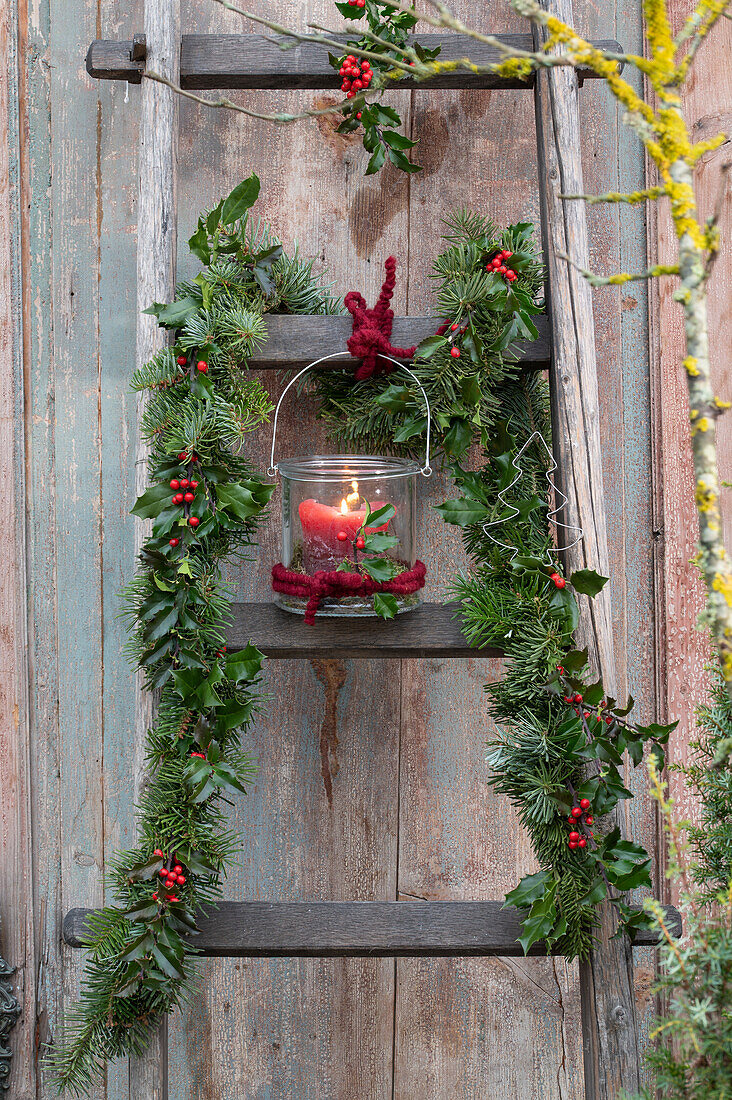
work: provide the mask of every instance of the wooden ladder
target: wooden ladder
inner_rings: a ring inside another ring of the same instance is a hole
[[[561,194],[583,192],[578,97],[583,79],[594,74],[556,66],[525,82],[455,70],[419,88],[532,89],[534,93],[544,258],[547,267],[549,316],[540,327],[540,338],[522,349],[525,370],[549,370],[557,477],[569,500],[565,522],[585,530],[584,542],[567,552],[567,569],[592,568],[607,576],[609,561],[605,520],[593,314],[590,288],[560,256],[570,254],[581,267],[589,267],[584,203],[562,201]],[[306,43],[283,50],[263,35],[180,35],[179,0],[147,0],[144,33],[129,41],[93,41],[87,56],[87,70],[93,78],[141,83],[140,186],[138,215],[137,362],[144,365],[165,341],[153,318],[140,312],[153,301],[172,301],[175,289],[178,98],[168,87],[141,78],[146,66],[186,89],[337,89],[340,81],[321,46]],[[202,917],[197,947],[204,956],[518,956],[519,914],[495,902],[228,902]],[[386,625],[378,621],[320,620],[312,628],[270,604],[235,604],[229,649],[243,648],[250,639],[270,658],[324,658],[465,657],[477,653],[466,643],[449,607],[428,604]],[[622,1089],[635,1093],[641,1082],[631,946],[626,938],[612,939],[613,917],[607,902],[602,909],[598,945],[580,971],[586,1100],[617,1100]],[[272,316],[267,316],[269,339],[249,364],[256,369],[295,368],[309,363],[314,346],[323,355],[343,350],[343,357],[327,366],[353,364],[345,349],[352,322],[348,316]],[[614,665],[609,596],[605,591],[591,604],[584,599],[576,638],[613,694]],[[164,1026],[148,1053],[131,1067],[132,1094],[163,1100],[166,1094]],[[456,34],[418,36],[441,46],[441,59],[469,57],[485,66],[499,59],[495,49]],[[408,347],[434,331],[440,320],[427,317],[399,317],[394,326],[394,343]],[[150,702],[137,684],[136,774],[143,775],[143,744],[150,717]],[[87,909],[73,909],[62,924],[66,944],[82,947]],[[571,25],[571,0],[545,0],[545,6]],[[540,31],[532,34],[499,36],[526,49],[541,45]],[[146,487],[145,449],[138,444],[138,492]],[[617,42],[602,42],[597,45],[619,52]],[[679,915],[670,909],[669,920],[679,929]],[[636,943],[649,944],[653,940],[643,932]],[[399,89],[420,86],[404,79]],[[540,943],[530,953],[546,953]]]

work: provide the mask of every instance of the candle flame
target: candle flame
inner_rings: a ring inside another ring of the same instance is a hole
[[[352,480],[351,485],[353,491],[340,501],[340,510],[343,515],[348,514],[351,509],[357,510],[360,502],[360,496],[358,490],[358,480]]]

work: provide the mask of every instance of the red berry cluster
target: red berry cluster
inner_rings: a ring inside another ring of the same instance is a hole
[[[594,713],[595,721],[600,723],[604,720],[607,725],[611,725],[616,721],[614,716],[609,710],[606,714],[600,713],[607,710],[607,702],[603,699]],[[579,716],[581,708],[580,706],[583,702],[583,696],[579,693],[570,693],[563,696],[564,702],[572,706],[576,715]],[[583,710],[582,714],[587,721],[593,716],[593,712],[589,710]],[[562,666],[556,666],[561,675],[565,672]]]
[[[573,807],[569,821],[571,828],[568,839],[568,847],[573,850],[578,848],[583,849],[587,847],[588,837],[592,838],[594,834],[590,831],[588,835],[583,835],[577,828],[583,824],[582,820],[584,817],[584,824],[589,826],[593,823],[594,819],[588,812],[591,808],[590,800],[586,798],[582,798],[577,805]]]
[[[172,500],[173,504],[178,505],[189,506],[195,500],[195,491],[199,485],[199,481],[184,477],[170,479],[170,488],[175,491]],[[186,463],[199,463],[199,457],[194,452],[189,456],[186,452],[182,452],[177,455],[179,461]],[[188,520],[191,527],[196,528],[200,523],[200,518],[191,515]],[[180,540],[174,537],[169,540],[169,545],[174,548],[178,546]],[[207,363],[202,365],[207,369]],[[198,363],[199,370],[202,364]]]
[[[362,550],[365,548],[365,541],[362,536],[358,536],[354,541],[354,544],[357,549]],[[338,541],[344,542],[348,540],[350,535],[345,531],[339,531],[336,536]]]
[[[159,876],[167,892],[164,899],[167,902],[177,902],[181,900],[175,894],[176,887],[185,885],[186,881],[186,877],[183,873],[183,866],[179,863],[175,861],[173,857],[167,859],[161,849],[158,848],[154,850],[153,855],[159,858],[165,859],[170,866],[168,868],[164,867],[159,871]],[[153,893],[153,900],[159,900],[157,893]]]
[[[505,264],[514,254],[508,250],[502,250],[495,255],[486,265],[486,270],[495,272],[502,276],[511,284],[517,277],[517,272]]]
[[[196,363],[198,372],[207,373],[208,369],[208,362],[201,360]],[[177,357],[177,364],[182,367],[187,365],[188,361],[188,357],[182,354]]]
[[[346,98],[354,98],[357,93],[368,88],[373,78],[373,72],[370,64],[366,59],[359,63],[356,57],[352,55],[348,55],[343,62],[339,70],[339,74],[342,78],[341,90],[346,93]],[[365,0],[348,0],[350,5],[363,7]],[[360,118],[360,112],[356,117]]]
[[[556,572],[550,573],[550,578],[558,589],[563,589],[566,585],[566,579],[562,578],[561,575]]]

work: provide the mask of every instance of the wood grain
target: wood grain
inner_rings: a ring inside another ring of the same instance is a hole
[[[589,568],[609,576],[609,557],[604,499],[603,462],[599,428],[599,396],[591,290],[579,273],[560,256],[568,254],[581,269],[589,266],[588,238],[584,203],[564,202],[560,195],[584,193],[576,73],[555,69],[538,75],[536,86],[536,113],[544,243],[553,336],[554,368],[551,378],[553,444],[558,466],[558,484],[569,499],[562,515],[563,521],[584,531],[583,542],[565,553],[567,569]],[[640,1069],[631,948],[626,938],[615,939],[616,918],[608,901],[601,908],[597,947],[581,969],[582,1011],[585,1064],[585,1087],[588,1100],[616,1097],[623,1088],[633,1093],[640,1087]],[[614,694],[616,677],[610,595],[606,588],[595,600],[581,599],[577,643],[588,648],[593,671],[600,674],[608,691]],[[571,0],[550,0],[543,6],[570,25],[574,24]],[[536,49],[544,39],[536,30]]]
[[[347,902],[327,901],[275,902],[246,902],[226,901],[203,911],[197,921],[199,933],[191,945],[205,957],[343,957],[480,956],[499,955],[524,957],[518,940],[522,918],[516,910],[504,907],[503,901],[449,901]],[[72,947],[82,947],[89,933],[87,921],[93,910],[75,908],[64,916],[63,940]],[[675,908],[667,907],[666,918],[670,932],[677,937],[681,932],[681,916]],[[638,935],[638,944],[658,943],[658,937],[647,931]],[[531,947],[531,955],[547,955],[546,945],[539,941]]]
[[[243,89],[254,90],[299,88],[322,90],[339,88],[342,80],[329,63],[327,49],[315,43],[292,44],[292,40],[271,35],[187,34],[182,37],[180,53],[180,84],[184,89]],[[96,40],[90,44],[86,60],[87,71],[92,78],[140,83],[145,68],[156,71],[149,54],[146,63],[132,59],[133,41]],[[497,63],[501,56],[497,48],[454,33],[422,34],[418,39],[428,48],[440,47],[440,60],[449,62],[468,57],[475,65],[486,66]],[[425,90],[451,88],[529,88],[534,81],[503,77],[494,73],[475,74],[466,69],[439,74],[426,85],[419,85],[407,77],[402,83],[403,88]],[[525,50],[531,48],[531,36],[526,34],[508,35],[495,35],[510,46]],[[597,45],[617,52],[620,47],[617,42],[605,40]],[[592,79],[596,75],[591,71],[582,69],[582,77]],[[345,52],[349,36],[339,35]]]
[[[36,1074],[32,1051],[37,992],[33,964],[36,947],[33,915],[32,850],[32,810],[30,716],[28,693],[27,580],[25,507],[25,439],[21,244],[21,188],[19,134],[20,91],[17,50],[18,35],[17,8],[6,4],[0,14],[0,65],[5,78],[0,81],[0,126],[7,137],[0,148],[0,353],[5,366],[0,383],[0,522],[7,535],[0,550],[0,698],[0,815],[3,857],[0,863],[0,955],[16,974],[9,980],[22,1013],[11,1034],[9,1046],[13,1054],[9,1079],[0,1088],[11,1088],[18,1096],[35,1090]]]
[[[457,621],[457,605],[424,604],[387,622],[377,618],[348,618],[317,616],[313,626],[306,625],[302,617],[282,610],[270,603],[235,603],[232,608],[233,622],[227,633],[227,644],[230,650],[241,650],[251,641],[269,658],[334,658],[387,659],[411,657],[465,657],[475,652],[464,637]],[[500,651],[482,650],[487,656],[500,656]]]
[[[158,326],[155,318],[143,312],[151,302],[173,300],[175,286],[177,235],[177,185],[178,97],[167,87],[146,82],[142,92],[139,138],[139,193],[137,211],[137,328],[136,357],[138,366],[144,365],[167,340],[167,333]],[[144,26],[149,64],[170,80],[177,82],[179,73],[180,0],[145,0]],[[152,1100],[167,1100],[167,1022],[163,1021],[149,1051],[130,1062],[130,1087],[132,1095],[146,1095]],[[144,688],[144,676],[138,672],[135,683],[135,724],[133,746],[135,785],[138,797],[147,780],[146,744],[148,731],[154,719],[154,699]],[[136,450],[136,494],[141,496],[148,484],[147,460],[149,448],[138,427]],[[150,522],[135,520],[135,558],[149,534]],[[144,411],[147,395],[141,392],[138,399],[138,426]]]
[[[352,320],[350,316],[311,316],[269,315],[266,319],[268,334],[266,342],[257,350],[248,362],[249,370],[294,369],[306,366],[315,358],[342,352],[344,356],[322,364],[319,369],[355,368],[356,362],[347,351],[346,343],[352,332]],[[409,348],[434,333],[443,322],[439,317],[395,317],[391,340],[395,346]],[[545,370],[549,368],[551,355],[548,320],[540,316],[537,320],[538,337],[535,342],[518,342],[515,349],[526,370]]]

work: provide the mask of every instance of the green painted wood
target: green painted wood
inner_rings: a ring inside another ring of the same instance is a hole
[[[34,1042],[43,1047],[57,1032],[63,1003],[62,947],[58,935],[58,915],[62,906],[60,866],[61,839],[59,817],[60,807],[58,685],[55,573],[54,445],[55,429],[51,248],[52,244],[51,181],[53,154],[50,141],[51,97],[51,69],[30,60],[47,56],[50,47],[51,23],[49,0],[39,0],[31,18],[19,21],[21,85],[26,95],[27,156],[22,166],[26,241],[23,257],[24,352],[27,446],[28,604],[30,675],[30,753],[33,778],[33,873],[38,954],[26,963],[37,973]],[[33,1095],[38,1083],[36,1045],[27,1053],[35,1069],[29,1087]]]
[[[99,290],[101,493],[102,537],[101,582],[104,623],[103,648],[104,678],[104,863],[134,839],[134,771],[130,765],[130,749],[134,728],[133,674],[122,650],[128,634],[118,615],[121,591],[133,573],[135,563],[130,510],[135,498],[134,440],[135,436],[135,400],[128,384],[135,368],[136,260],[134,225],[137,173],[138,109],[125,101],[125,85],[96,85],[100,117],[98,143],[100,164],[108,167],[100,177],[100,203],[101,217]],[[137,0],[110,0],[102,6],[103,34],[142,18],[142,3]],[[106,1100],[134,1100],[127,1058],[114,1062],[107,1071]]]
[[[99,243],[99,167],[96,144],[98,117],[95,86],[81,77],[76,63],[83,40],[97,25],[96,3],[83,0],[75,6],[73,20],[53,6],[51,48],[54,61],[50,76],[54,167],[51,185],[54,397],[54,421],[63,428],[54,435],[56,564],[55,576],[57,631],[60,802],[55,806],[60,832],[61,900],[63,907],[91,895],[102,901],[103,841],[103,701],[100,490],[98,253]],[[64,961],[64,998],[77,996],[80,961],[67,955]],[[105,1090],[102,1085],[91,1094],[101,1097]]]

